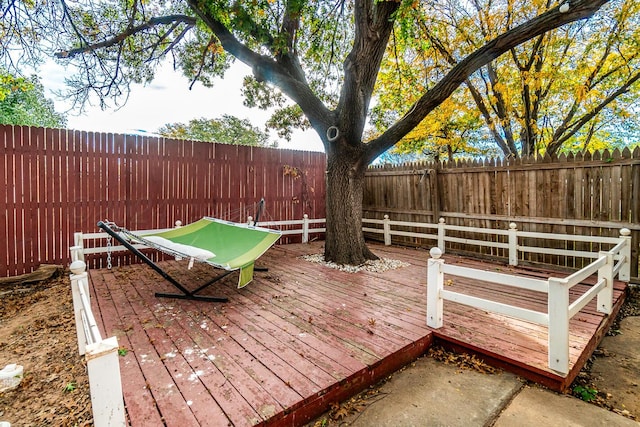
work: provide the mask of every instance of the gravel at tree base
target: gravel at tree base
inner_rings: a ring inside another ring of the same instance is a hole
[[[5,286],[0,287],[0,369],[12,363],[24,366],[24,378],[16,389],[0,393],[0,421],[9,421],[13,427],[24,426],[85,426],[93,424],[87,371],[83,356],[78,353],[72,298],[68,272],[36,284]]]

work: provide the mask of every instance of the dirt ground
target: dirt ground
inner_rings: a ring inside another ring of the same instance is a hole
[[[68,270],[56,277],[34,285],[17,285],[0,287],[0,369],[11,362],[24,366],[24,379],[16,390],[0,393],[0,421],[9,421],[13,427],[22,426],[84,426],[93,425],[88,380],[84,359],[78,353]],[[597,391],[591,403],[625,414],[626,408],[615,406],[617,390],[606,390],[606,385],[599,382],[599,378],[620,374],[602,372],[603,368],[599,368],[596,376],[591,371],[595,361],[598,367],[598,358],[607,358],[613,355],[601,346],[573,385]],[[317,425],[339,425],[341,419],[350,412],[358,411],[377,398],[376,388],[372,388],[340,405],[336,404],[331,411],[317,421]],[[480,369],[490,375],[492,369],[470,356],[449,354],[437,349],[431,351],[431,356],[439,360],[445,360],[475,369]],[[614,336],[619,333],[620,321],[629,316],[640,316],[640,289],[636,286],[631,293],[609,335]],[[632,387],[640,387],[636,382]]]
[[[17,389],[0,394],[0,421],[8,421],[13,426],[84,426],[93,424],[87,372],[83,357],[78,354],[73,307],[68,272],[35,285],[0,286],[0,369],[13,362],[24,367],[24,377]]]

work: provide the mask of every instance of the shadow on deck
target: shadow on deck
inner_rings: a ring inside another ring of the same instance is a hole
[[[238,291],[233,275],[209,292],[229,297],[229,304],[156,298],[153,293],[172,290],[168,284],[147,266],[137,265],[90,271],[94,309],[105,335],[116,335],[121,346],[129,351],[120,361],[125,403],[130,425],[236,425],[301,425],[319,415],[332,403],[346,399],[422,355],[434,342],[483,355],[484,360],[559,391],[570,385],[611,324],[624,299],[625,284],[616,282],[614,315],[606,316],[596,311],[594,301],[573,318],[570,325],[570,373],[563,378],[547,368],[547,328],[445,301],[444,327],[436,331],[426,327],[426,266],[428,251],[375,245],[371,248],[381,257],[405,261],[408,266],[379,273],[346,273],[299,259],[301,255],[322,252],[321,242],[308,245],[275,246],[258,261],[270,271],[256,273],[254,283]],[[546,311],[546,295],[519,290],[513,291],[452,277],[447,283],[461,292],[489,296],[524,307]],[[194,288],[219,273],[204,264],[187,271],[185,264],[169,261],[161,264],[188,287]],[[545,278],[555,274],[548,271],[516,268],[447,256],[447,262]]]

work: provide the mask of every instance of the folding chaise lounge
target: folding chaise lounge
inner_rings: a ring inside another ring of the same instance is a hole
[[[118,226],[111,222],[97,222],[99,227],[121,243],[130,251],[150,266],[164,278],[175,286],[181,293],[176,294],[156,293],[157,297],[163,297],[222,302],[226,302],[228,298],[202,295],[198,293],[236,270],[240,270],[238,284],[238,288],[244,287],[253,280],[254,264],[256,259],[266,252],[281,237],[281,232],[246,224],[241,224],[208,217],[204,217],[196,222],[174,229],[150,234],[138,235]],[[190,267],[196,260],[227,271],[217,277],[192,291],[189,290],[169,275],[133,245],[142,244],[173,256],[177,259],[188,259]]]

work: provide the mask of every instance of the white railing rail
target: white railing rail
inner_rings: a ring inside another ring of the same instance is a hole
[[[595,244],[615,244],[622,245],[614,259],[618,261],[615,270],[620,276],[620,280],[629,280],[630,272],[631,246],[622,244],[619,237],[587,236],[519,231],[515,223],[510,223],[508,230],[449,225],[441,218],[437,224],[390,220],[389,215],[384,215],[384,219],[363,218],[363,232],[383,234],[385,245],[391,245],[393,236],[413,237],[433,240],[444,254],[448,242],[504,249],[508,251],[508,260],[510,265],[517,266],[521,253],[537,253],[594,259],[598,258],[597,252],[539,247],[521,244],[522,239],[528,238],[572,242],[585,242]],[[258,224],[262,227],[281,229],[284,236],[301,235],[302,243],[308,243],[310,234],[326,232],[326,218],[311,219],[305,214],[301,220],[262,221]],[[84,241],[93,240],[92,247],[83,249],[84,254],[95,254],[111,252],[126,251],[122,245],[102,246],[109,236],[103,232],[77,233],[75,245],[82,245]],[[448,235],[447,231],[481,234],[496,237],[490,240],[472,239]],[[134,233],[141,235],[167,230],[167,228],[157,230],[139,230]],[[399,226],[416,230],[423,229],[427,232],[398,230]],[[381,225],[381,228],[367,227],[367,224]],[[499,235],[507,242],[495,241]],[[141,249],[146,247],[136,243],[135,248]],[[253,223],[252,217],[248,217],[247,222]],[[628,262],[622,262],[623,258]]]
[[[619,237],[588,236],[576,235],[520,231],[515,223],[510,223],[507,230],[451,225],[446,224],[445,220],[441,218],[438,224],[397,221],[390,220],[389,215],[384,215],[384,219],[363,219],[363,224],[373,224],[382,225],[382,228],[363,227],[363,231],[372,233],[383,234],[385,245],[390,245],[394,236],[414,237],[433,240],[442,252],[446,252],[446,243],[456,243],[503,249],[508,250],[509,265],[517,266],[521,253],[535,253],[592,259],[599,258],[598,252],[580,250],[552,248],[525,245],[521,243],[525,238],[562,241],[569,242],[583,242],[595,244],[602,244],[621,245],[620,251],[616,251],[615,259],[619,261],[625,258],[628,262],[620,262],[618,268],[621,280],[630,280],[630,271],[631,248],[630,244],[623,244]],[[490,240],[472,239],[448,235],[446,231],[454,231],[495,236],[497,238]],[[437,230],[433,233],[414,231],[398,230],[397,227],[409,227],[413,229],[424,229]],[[506,241],[496,241],[498,236],[507,236],[502,238]],[[625,236],[631,236],[629,231]]]
[[[119,364],[118,343],[116,337],[102,338],[93,314],[90,302],[89,285],[82,245],[75,245],[70,248],[71,255],[70,274],[79,354],[85,356],[89,380],[94,426],[99,427],[122,426],[126,425]],[[83,242],[78,232],[75,237],[76,241]]]
[[[622,229],[619,237],[586,236],[518,231],[516,223],[510,223],[508,230],[449,225],[441,218],[437,224],[390,220],[386,214],[383,219],[363,219],[363,232],[383,234],[385,245],[390,245],[394,236],[404,236],[435,240],[440,254],[444,253],[447,243],[457,243],[504,249],[508,251],[509,265],[518,265],[520,253],[539,253],[595,259],[592,263],[576,273],[561,279],[553,278],[542,280],[512,276],[500,273],[487,272],[444,264],[444,260],[434,257],[429,260],[428,286],[430,295],[436,295],[427,299],[427,320],[430,327],[442,327],[442,299],[454,301],[548,326],[549,330],[549,367],[565,374],[568,367],[568,321],[597,295],[598,310],[607,313],[611,311],[613,291],[613,277],[628,281],[630,277],[631,239],[629,229]],[[442,277],[443,273],[548,293],[548,311],[543,313],[452,292],[442,288]],[[283,228],[282,235],[301,235],[303,243],[308,243],[310,233],[326,233],[325,218],[311,219],[305,214],[302,220],[270,221],[259,222],[260,227]],[[611,244],[612,250],[601,252],[548,248],[519,244],[526,238],[535,239]],[[93,233],[76,233],[75,244],[80,247],[85,240],[93,240],[94,247],[82,249],[83,254],[91,254],[121,251],[126,249],[120,246],[100,246],[96,241],[109,238],[105,232]],[[568,291],[573,285],[598,272],[598,283],[573,303],[569,305]],[[492,240],[483,240],[447,235],[448,231],[490,235]],[[162,230],[138,230],[137,234],[144,235]],[[415,230],[424,229],[428,232],[397,230],[398,226]],[[364,224],[373,224],[381,227],[368,227]],[[247,223],[253,223],[253,219],[249,217]],[[498,236],[502,236],[502,241],[496,241]]]
[[[629,280],[629,265],[631,244],[630,229],[621,229],[619,238],[599,238],[605,242],[615,244],[612,249],[589,255],[596,260],[582,269],[563,278],[535,279],[445,264],[441,258],[443,251],[437,247],[431,248],[427,271],[427,326],[440,329],[443,325],[443,301],[448,300],[487,311],[502,314],[548,327],[548,365],[550,369],[566,375],[569,371],[569,321],[586,305],[597,297],[597,311],[610,314],[613,306],[613,284],[616,276],[621,280]],[[444,274],[466,278],[547,293],[547,312],[540,312],[455,292],[444,288]],[[569,289],[597,272],[597,282],[572,303],[569,302]],[[542,233],[525,233],[524,237],[548,237]],[[515,225],[511,224],[508,233],[515,234]],[[551,238],[566,239],[565,235],[557,235]],[[581,238],[585,236],[575,236]]]

